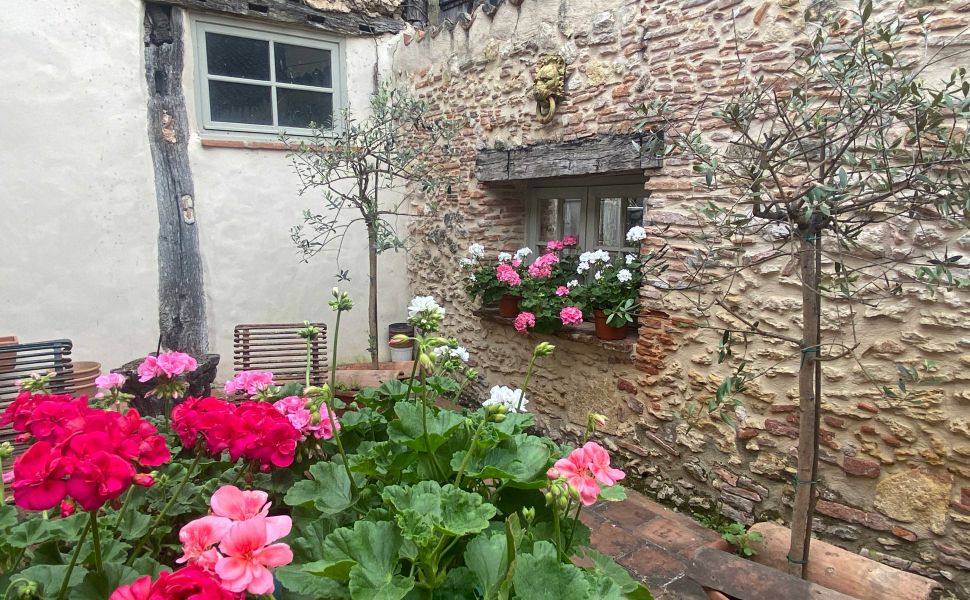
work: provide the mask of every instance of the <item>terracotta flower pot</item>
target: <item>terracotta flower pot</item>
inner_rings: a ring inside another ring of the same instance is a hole
[[[519,311],[518,305],[521,298],[520,296],[506,294],[501,297],[498,304],[499,308],[499,315],[506,318],[514,318],[518,315]]]
[[[613,327],[608,324],[606,314],[601,310],[595,310],[594,314],[595,334],[597,338],[604,340],[620,340],[625,338],[629,329],[625,324],[620,327]]]

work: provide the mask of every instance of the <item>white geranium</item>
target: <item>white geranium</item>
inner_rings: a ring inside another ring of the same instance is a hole
[[[522,261],[526,257],[531,256],[532,252],[531,248],[527,247],[523,247],[515,252],[515,258]]]
[[[500,252],[498,255],[498,263],[506,263],[510,262],[513,258],[513,254],[506,252]]]
[[[626,234],[626,240],[630,242],[638,242],[644,240],[646,237],[646,232],[644,228],[640,226],[635,226],[630,228]]]
[[[474,266],[478,263],[476,260],[470,258],[464,257],[459,260],[459,263],[462,268],[466,268]]]
[[[416,296],[411,301],[408,307],[408,322],[426,332],[436,331],[445,315],[445,309],[438,305],[433,296]]]
[[[452,358],[457,358],[464,362],[468,362],[470,356],[467,350],[461,346],[455,347],[457,348],[450,349],[449,354]]]
[[[631,254],[626,254],[625,257],[626,264],[629,265],[636,261],[637,257],[635,255]]]
[[[509,412],[527,412],[526,407],[528,401],[523,393],[521,400],[519,400],[520,390],[511,388],[507,386],[500,386],[496,385],[490,389],[490,397],[481,404],[486,407],[493,405],[503,405],[507,408]]]
[[[602,278],[602,271],[597,271],[594,275],[594,279],[598,281],[599,280]]]
[[[578,280],[574,279],[567,283],[567,287],[571,289],[579,286],[579,284]]]
[[[478,243],[474,243],[469,246],[468,251],[469,254],[476,259],[484,258],[485,254],[485,248],[482,244]]]
[[[577,274],[582,274],[589,270],[590,266],[588,262],[580,262],[577,266]]]
[[[624,268],[618,271],[616,276],[619,281],[623,283],[629,282],[632,278],[632,274],[629,270]]]

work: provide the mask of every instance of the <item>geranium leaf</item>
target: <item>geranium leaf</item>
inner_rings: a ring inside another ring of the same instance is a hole
[[[502,583],[505,579],[508,571],[507,540],[505,534],[498,533],[490,535],[480,535],[469,542],[464,553],[465,563],[481,587],[482,597],[488,600],[496,597]]]
[[[463,423],[463,417],[457,413],[446,410],[438,410],[433,407],[427,407],[427,442],[425,439],[421,406],[411,402],[400,402],[395,405],[394,409],[399,419],[390,423],[388,427],[388,433],[391,440],[398,442],[419,451],[434,451],[447,441],[449,434]]]
[[[532,553],[520,555],[517,559],[517,566],[513,581],[516,597],[522,600],[590,600],[590,587],[581,570],[573,565],[559,562],[554,546],[550,542],[541,541],[534,544]]]
[[[519,434],[484,452],[479,452],[470,460],[465,472],[468,476],[483,479],[499,479],[510,480],[524,487],[541,487],[549,483],[545,475],[551,455],[549,447],[541,438],[524,434]],[[452,467],[457,470],[464,459],[464,451],[455,454],[452,460]]]
[[[353,600],[400,600],[413,588],[414,580],[397,574],[399,550],[402,540],[396,526],[390,522],[357,521],[352,528],[342,528],[335,531],[324,540],[323,554],[326,560],[304,566],[305,571],[316,573],[338,580],[347,580]]]
[[[620,484],[607,487],[601,487],[599,498],[606,501],[622,501],[626,500],[626,493],[624,488]]]
[[[122,522],[116,527],[121,533],[122,539],[131,540],[138,540],[147,533],[151,525],[152,519],[149,515],[133,510],[129,510],[123,515]]]
[[[338,514],[352,505],[351,483],[344,466],[328,461],[321,461],[309,468],[312,479],[299,481],[289,490],[284,498],[284,502],[290,506],[313,507],[325,514]]]
[[[274,574],[278,581],[290,592],[311,599],[325,598],[329,600],[349,600],[350,596],[347,587],[329,578],[305,572],[299,565],[286,565],[275,570]],[[292,597],[287,593],[286,598]]]
[[[382,498],[398,512],[398,523],[401,527],[404,536],[422,547],[437,541],[441,534],[462,536],[483,531],[489,526],[489,519],[495,515],[497,509],[492,505],[484,502],[479,494],[467,492],[448,483],[443,487],[435,481],[422,481],[412,486],[389,486],[383,490]]]
[[[122,585],[130,584],[139,577],[138,571],[120,563],[106,564],[104,566],[104,575],[96,572],[89,572],[78,586],[72,587],[69,599],[74,600],[103,600],[111,595],[113,591]]]
[[[414,454],[406,446],[388,441],[382,442],[364,442],[357,449],[357,453],[349,457],[350,464],[353,471],[365,475],[382,479],[392,476],[396,476],[415,460]]]
[[[48,599],[56,598],[63,580],[67,573],[68,565],[34,565],[20,572],[16,578],[37,582],[41,598]],[[80,584],[89,572],[78,564],[71,573],[68,584],[69,589]]]
[[[0,504],[0,530],[5,530],[17,525],[17,509],[12,505]]]
[[[57,537],[61,534],[61,528],[57,525],[57,521],[44,519],[32,515],[32,517],[16,526],[11,529],[8,537],[5,542],[15,548],[25,548],[33,545],[42,543]],[[83,516],[87,519],[87,514]]]

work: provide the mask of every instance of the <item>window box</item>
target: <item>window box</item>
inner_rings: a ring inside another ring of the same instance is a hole
[[[614,361],[621,362],[633,363],[634,356],[637,343],[637,331],[631,328],[624,339],[612,341],[598,339],[595,334],[593,322],[585,322],[580,325],[567,327],[550,334],[544,334],[531,332],[523,335],[563,339],[610,352],[615,355]],[[483,308],[474,312],[483,320],[512,328],[514,319],[500,316],[497,309],[491,308]]]

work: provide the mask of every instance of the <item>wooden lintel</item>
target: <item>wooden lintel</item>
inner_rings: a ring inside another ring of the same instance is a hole
[[[650,133],[599,136],[561,142],[537,144],[508,149],[488,149],[479,151],[476,161],[476,178],[483,182],[491,182],[577,175],[603,174],[612,172],[656,169],[662,166],[657,135]]]
[[[347,13],[315,10],[302,2],[294,2],[290,0],[152,0],[161,4],[165,4],[191,10],[243,17],[271,23],[281,24],[349,36],[366,36],[397,33],[404,28],[405,22],[398,18],[386,16],[371,16],[355,13]]]

